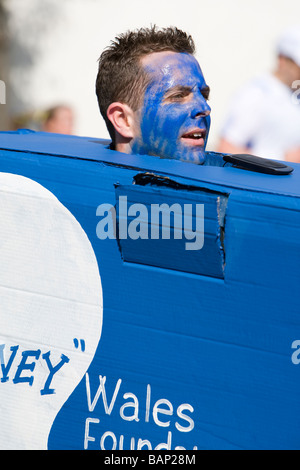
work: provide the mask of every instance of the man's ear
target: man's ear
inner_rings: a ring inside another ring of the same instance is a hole
[[[134,137],[134,117],[132,109],[127,105],[123,103],[118,102],[114,102],[109,105],[107,112],[107,117],[111,122],[116,132],[121,136],[126,139],[130,139]]]

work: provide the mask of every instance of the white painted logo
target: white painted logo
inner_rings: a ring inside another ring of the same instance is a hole
[[[1,260],[0,277],[0,414],[1,418],[0,435],[0,449],[46,449],[49,432],[58,412],[85,374],[93,358],[101,336],[103,307],[101,282],[96,257],[86,234],[76,219],[56,198],[53,194],[36,182],[22,176],[0,173],[0,256]]]

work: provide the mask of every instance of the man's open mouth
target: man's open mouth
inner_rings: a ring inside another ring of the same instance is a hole
[[[186,133],[181,136],[181,139],[183,139],[185,143],[190,144],[188,145],[204,146],[205,139],[206,135],[206,129],[195,129]]]

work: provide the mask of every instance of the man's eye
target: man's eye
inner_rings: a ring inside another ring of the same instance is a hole
[[[188,93],[183,92],[179,92],[170,96],[169,97],[168,99],[171,101],[179,101],[184,99],[188,94]]]
[[[183,101],[188,98],[188,96],[192,93],[189,91],[178,91],[178,93],[175,93],[171,95],[167,98],[167,100],[175,103],[179,101]]]

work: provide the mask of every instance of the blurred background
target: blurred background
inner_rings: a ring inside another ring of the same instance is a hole
[[[207,82],[211,88],[212,123],[208,146],[208,150],[214,150],[226,108],[232,95],[240,86],[254,75],[271,70],[275,62],[275,46],[278,35],[287,27],[294,24],[299,18],[300,8],[299,0],[253,0],[249,1],[231,0],[192,0],[184,1],[152,0],[148,3],[137,0],[115,0],[111,2],[99,0],[0,0],[0,79],[5,85],[5,105],[3,95],[0,106],[0,130],[7,130],[20,127],[38,128],[51,108],[59,104],[64,104],[65,121],[76,135],[107,138],[108,134],[99,112],[95,92],[95,80],[97,72],[97,60],[102,51],[116,35],[127,30],[156,24],[161,27],[173,25],[193,35],[197,50],[196,57],[200,64]]]

